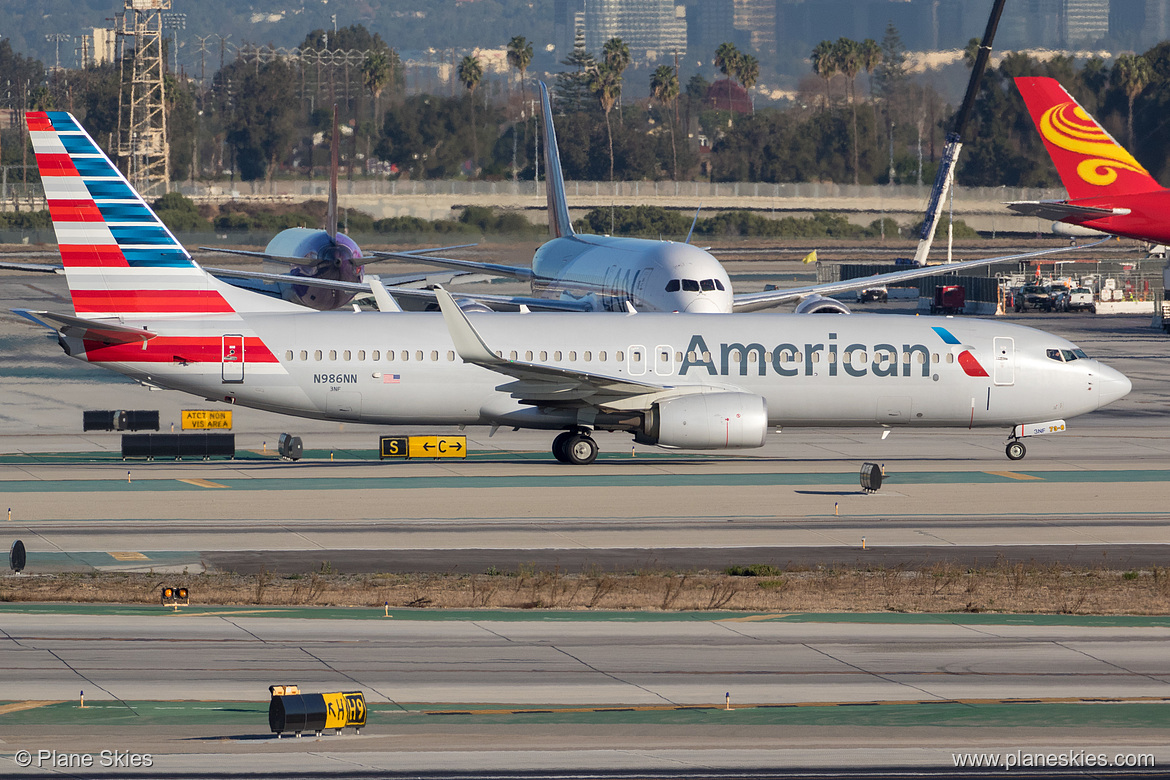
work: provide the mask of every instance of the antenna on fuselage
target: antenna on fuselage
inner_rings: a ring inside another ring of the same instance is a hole
[[[544,151],[546,174],[546,196],[550,238],[574,236],[567,204],[563,175],[558,150],[548,89],[544,82],[539,82],[542,108],[542,130],[544,137]]]

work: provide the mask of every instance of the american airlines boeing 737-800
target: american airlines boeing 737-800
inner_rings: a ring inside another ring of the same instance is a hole
[[[442,288],[434,291],[443,313],[317,312],[227,284],[207,273],[193,260],[73,118],[64,112],[31,112],[27,119],[76,313],[19,312],[56,330],[65,353],[149,384],[215,400],[305,417],[386,425],[488,425],[561,431],[552,444],[558,461],[588,464],[598,453],[592,430],[629,431],[638,442],[674,448],[728,449],[761,447],[770,428],[780,426],[1002,427],[1008,429],[1008,457],[1024,457],[1021,437],[1065,429],[1065,419],[1092,411],[1129,393],[1130,381],[1061,338],[1021,326],[990,321],[872,315],[816,317],[788,314],[749,314],[720,317],[662,313],[467,313]]]

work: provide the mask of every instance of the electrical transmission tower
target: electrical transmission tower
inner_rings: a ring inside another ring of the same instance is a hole
[[[170,191],[169,150],[165,111],[164,64],[162,41],[162,12],[171,8],[171,0],[125,0],[124,12],[117,17],[117,33],[121,48],[122,97],[119,103],[118,137],[118,155],[125,162],[127,178],[143,196],[157,196]]]

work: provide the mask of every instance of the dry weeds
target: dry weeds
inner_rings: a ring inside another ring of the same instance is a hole
[[[267,570],[255,575],[222,574],[180,575],[109,573],[0,577],[0,602],[156,603],[163,584],[189,587],[193,605],[353,606],[438,608],[725,610],[793,612],[987,612],[1101,614],[1170,614],[1170,574],[1166,568],[1127,572],[1103,569],[1053,566],[998,565],[972,570],[942,563],[922,570],[879,568],[865,570],[822,568],[804,571],[779,571],[763,566],[766,576],[732,576],[725,573],[649,571],[620,574],[591,570],[579,573],[522,568],[516,572],[469,575],[421,574],[343,575],[324,571],[305,575],[283,575]]]

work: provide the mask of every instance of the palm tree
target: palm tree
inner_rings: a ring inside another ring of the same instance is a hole
[[[980,46],[980,40],[972,36],[964,48],[963,55],[964,64],[969,68],[973,68],[977,59]]]
[[[855,98],[855,80],[862,67],[860,44],[850,39],[842,37],[832,46],[837,69],[847,77],[847,89],[852,112],[853,146],[853,173],[854,185],[859,184],[859,160],[857,114]]]
[[[620,91],[622,77],[603,63],[590,70],[589,76],[589,89],[597,98],[605,114],[610,158],[610,181],[614,180],[614,157],[610,113],[618,98]]]
[[[759,63],[756,57],[749,54],[742,54],[738,59],[736,70],[736,78],[740,83],[749,93],[749,98],[751,88],[758,82],[759,76]],[[752,104],[752,112],[754,115],[754,101]]]
[[[522,36],[514,36],[507,45],[507,61],[510,66],[518,70],[520,74],[522,93],[522,106],[527,104],[525,84],[526,70],[533,57],[533,46]]]
[[[473,173],[478,170],[478,142],[476,129],[474,93],[483,77],[483,68],[478,58],[473,55],[466,55],[460,63],[457,69],[457,75],[460,81],[469,92],[471,117],[471,130],[473,145]]]
[[[652,73],[650,85],[652,97],[664,106],[664,108],[675,102],[680,94],[680,86],[677,74],[673,67],[666,65],[661,65]],[[677,181],[677,154],[674,123],[667,111],[670,128],[672,147],[672,179]]]
[[[877,106],[873,90],[873,73],[882,61],[882,48],[873,38],[868,38],[859,43],[859,57],[862,69],[866,72],[874,123],[874,127],[878,127],[878,119]]]
[[[837,66],[832,41],[823,40],[815,46],[810,55],[812,70],[825,81],[825,107],[827,111],[831,101],[829,87],[830,81],[837,72]]]
[[[620,77],[631,62],[631,54],[629,46],[620,39],[615,37],[608,40],[603,47],[603,63]],[[618,100],[619,116],[619,122],[624,125],[622,91],[619,84]]]
[[[1147,58],[1141,55],[1125,54],[1116,58],[1111,75],[1115,85],[1122,89],[1128,100],[1128,112],[1127,116],[1129,145],[1133,149],[1134,143],[1133,120],[1133,107],[1135,99],[1153,79],[1153,71]]]
[[[361,70],[362,85],[370,91],[373,99],[373,117],[376,125],[378,116],[378,102],[380,95],[390,80],[392,73],[390,59],[385,51],[376,49],[368,53]]]
[[[715,54],[714,63],[717,68],[730,80],[742,55],[733,43],[729,42],[724,42],[717,47]],[[731,96],[730,89],[727,90],[728,100],[728,110],[730,113],[731,107]]]

